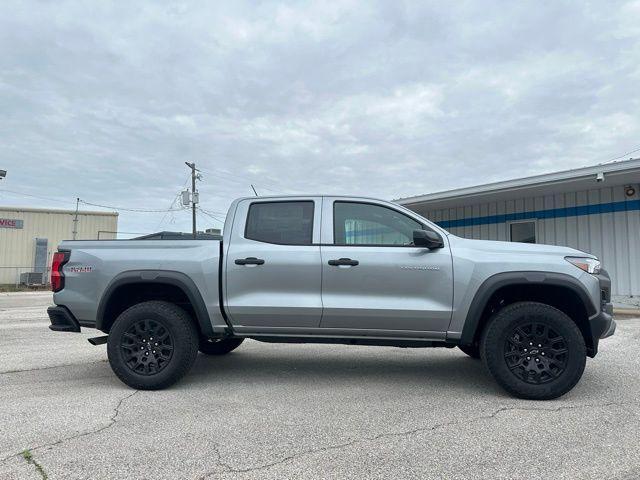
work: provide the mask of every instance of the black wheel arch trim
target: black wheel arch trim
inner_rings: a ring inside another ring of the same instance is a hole
[[[459,343],[465,345],[470,345],[474,342],[483,312],[487,303],[495,292],[501,288],[511,285],[523,284],[528,285],[550,285],[568,288],[578,295],[585,307],[589,318],[599,311],[593,303],[588,292],[579,280],[569,275],[555,272],[527,271],[497,273],[483,282],[476,292],[469,308],[462,332]]]
[[[116,290],[123,285],[142,283],[153,283],[171,285],[180,288],[185,294],[193,307],[199,327],[203,335],[212,337],[215,336],[214,330],[205,303],[199,290],[191,278],[182,272],[159,270],[133,270],[123,272],[119,274],[109,283],[102,296],[97,311],[95,328],[103,331],[108,334],[103,328],[104,314],[110,299]]]

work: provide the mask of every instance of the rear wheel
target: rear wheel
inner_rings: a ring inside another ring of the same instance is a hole
[[[133,388],[147,390],[166,388],[176,382],[186,374],[191,367],[197,355],[198,347],[198,333],[189,315],[181,308],[174,304],[160,301],[149,301],[132,306],[117,318],[109,334],[107,345],[108,359],[113,371],[124,383]]]
[[[199,351],[204,354],[209,355],[224,355],[236,349],[244,340],[244,338],[234,338],[214,339],[210,339],[205,337],[201,337],[199,345]]]
[[[511,393],[519,397],[529,399],[552,399],[562,396],[574,387],[582,376],[586,361],[586,349],[583,337],[577,326],[566,314],[551,306],[535,302],[519,302],[503,308],[491,319],[484,332],[480,346],[480,353],[487,368],[501,386]]]
[[[463,352],[470,357],[475,359],[479,359],[480,358],[480,354],[479,347],[476,343],[472,345],[458,345],[458,348]]]

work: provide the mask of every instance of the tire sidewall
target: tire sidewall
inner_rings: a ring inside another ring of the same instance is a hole
[[[481,344],[481,355],[486,366],[501,386],[511,393],[522,398],[535,399],[551,399],[559,397],[572,389],[581,377],[585,367],[586,359],[586,349],[583,337],[577,326],[567,315],[551,306],[534,302],[523,302],[508,306],[499,312],[490,323],[486,329]],[[553,330],[564,337],[568,351],[567,356],[567,363],[565,369],[558,378],[542,384],[531,384],[523,381],[510,371],[504,358],[504,347],[508,337],[517,327],[533,321],[547,324]]]
[[[166,302],[145,302],[129,308],[117,318],[109,334],[107,345],[107,351],[110,364],[115,374],[125,383],[133,388],[144,389],[155,389],[164,388],[174,383],[185,374],[191,366],[197,353],[197,335],[190,319],[184,310],[173,304]],[[172,338],[173,350],[171,358],[166,366],[158,373],[151,375],[141,375],[133,371],[125,362],[125,358],[120,344],[124,333],[137,322],[146,319],[159,323],[168,330]]]

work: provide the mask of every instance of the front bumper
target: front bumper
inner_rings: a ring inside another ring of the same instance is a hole
[[[80,332],[81,330],[79,322],[67,308],[63,306],[50,306],[47,310],[51,324],[49,328],[54,331],[61,332]]]
[[[613,319],[613,307],[611,303],[607,303],[601,305],[601,312],[590,320],[592,333],[594,340],[603,339],[613,335],[616,328],[616,323]]]
[[[607,272],[603,270],[597,276],[599,283],[601,293],[600,304],[600,312],[589,319],[593,346],[588,353],[593,357],[597,353],[599,340],[612,336],[615,332],[616,328],[616,323],[613,319],[613,306],[611,302],[611,281]]]

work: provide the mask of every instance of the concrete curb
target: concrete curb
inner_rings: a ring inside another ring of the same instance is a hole
[[[640,309],[628,308],[614,308],[613,311],[614,316],[623,316],[640,317]]]

